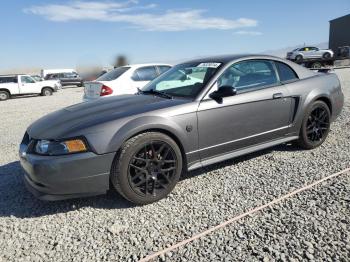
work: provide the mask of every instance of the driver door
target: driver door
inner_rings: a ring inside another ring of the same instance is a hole
[[[38,84],[32,77],[28,76],[21,76],[20,78],[21,82],[19,86],[20,88],[20,94],[27,94],[40,93],[39,87]]]
[[[229,97],[225,97],[220,101],[213,100],[207,95],[200,103],[197,114],[198,119],[199,141],[199,150],[201,159],[203,160],[269,141],[283,137],[287,132],[289,128],[291,112],[291,98],[285,86],[280,85],[277,73],[273,62],[268,60],[249,60],[234,64],[223,73],[218,79],[209,93],[213,92],[221,86],[225,86],[229,85],[236,89],[237,94]]]

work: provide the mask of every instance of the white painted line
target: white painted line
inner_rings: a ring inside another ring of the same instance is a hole
[[[309,189],[323,182],[344,174],[350,171],[350,168],[346,168],[346,169],[323,178],[310,184],[295,190],[275,199],[268,203],[254,208],[246,212],[232,218],[224,222],[206,230],[193,236],[192,237],[179,242],[169,247],[149,255],[138,261],[140,262],[144,262],[148,261],[168,252],[172,251],[177,248],[185,245],[188,243],[207,235],[213,232],[237,221],[245,217],[269,207],[295,195],[299,193]]]

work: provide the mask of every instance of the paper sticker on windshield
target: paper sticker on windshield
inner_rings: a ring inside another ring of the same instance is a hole
[[[216,68],[220,66],[222,64],[220,63],[209,62],[205,63],[201,63],[198,65],[196,66],[199,67],[203,67]]]

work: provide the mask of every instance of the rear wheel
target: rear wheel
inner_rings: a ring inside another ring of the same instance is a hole
[[[43,88],[41,94],[43,96],[51,96],[53,92],[51,88]]]
[[[303,120],[298,141],[299,146],[305,149],[312,149],[317,147],[321,145],[325,140],[329,132],[330,128],[330,119],[331,115],[327,104],[322,101],[315,101],[312,105],[308,110]]]
[[[128,140],[121,149],[119,153],[114,160],[111,172],[111,179],[112,183],[118,192],[128,200],[136,204],[148,204],[159,200],[165,197],[172,191],[180,177],[182,170],[182,157],[181,152],[178,146],[171,138],[164,134],[156,132],[147,132],[136,136]]]
[[[331,58],[331,54],[327,52],[323,54],[323,58],[326,59],[330,59]]]
[[[10,96],[9,92],[1,90],[0,93],[0,101],[4,101],[10,98]]]

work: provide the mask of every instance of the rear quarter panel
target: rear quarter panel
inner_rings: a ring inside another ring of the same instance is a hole
[[[313,102],[320,99],[326,99],[331,105],[331,109],[330,107],[333,122],[337,116],[338,116],[342,108],[343,104],[343,95],[341,90],[340,83],[338,78],[335,74],[331,73],[325,74],[321,73],[312,77],[306,78],[287,85],[288,90],[295,101],[293,110],[294,114],[292,125],[291,132],[298,135],[301,125],[302,121],[305,115],[306,110],[310,107]]]
[[[4,83],[0,84],[0,90],[5,90],[9,91],[11,95],[15,95],[19,94],[19,88],[18,83]]]

